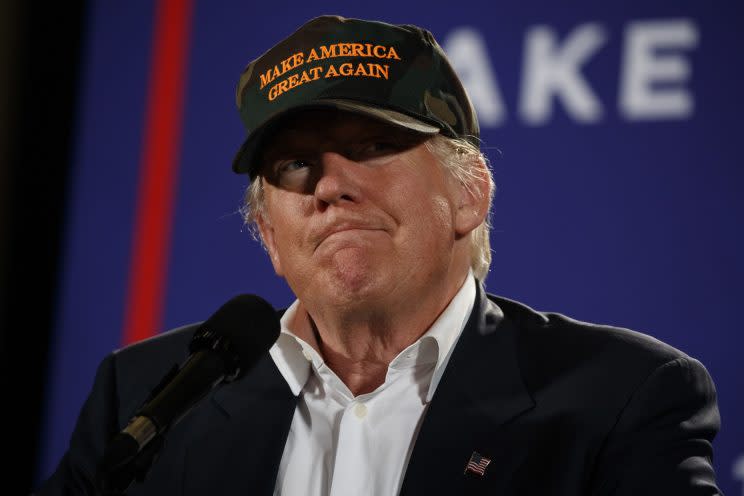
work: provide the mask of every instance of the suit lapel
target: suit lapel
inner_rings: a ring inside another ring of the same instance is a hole
[[[293,395],[267,352],[261,360],[248,375],[241,380],[220,388],[212,397],[204,422],[211,426],[206,433],[193,441],[187,448],[185,455],[184,495],[209,495],[232,494],[272,495],[278,468],[295,409],[297,398]]]
[[[487,298],[483,289],[479,286],[473,311],[455,349],[422,423],[408,466],[401,491],[401,495],[434,494],[464,494],[478,488],[483,489],[486,481],[490,490],[506,483],[494,474],[520,462],[502,449],[513,442],[505,437],[510,435],[501,426],[533,407],[534,403],[522,380],[517,360],[515,324],[505,317],[499,307]],[[483,477],[464,475],[465,466],[474,451],[491,459],[492,463]]]

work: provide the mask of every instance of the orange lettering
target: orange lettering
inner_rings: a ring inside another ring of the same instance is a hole
[[[271,75],[272,70],[268,70],[265,74],[260,74],[260,89],[262,89],[269,83],[273,80],[272,76]]]
[[[279,69],[279,67],[275,65],[272,69],[268,70],[265,74],[261,74],[260,77],[261,82],[260,89],[264,89],[262,88],[273,81],[283,73]]]
[[[279,85],[274,85],[269,91],[268,97],[269,101],[272,101],[276,98],[277,94],[277,86]]]
[[[373,76],[378,78],[383,77],[387,80],[389,77],[389,65],[373,64],[367,64],[370,68],[370,72],[372,72],[374,67],[375,75]]]
[[[298,85],[301,85],[307,82],[311,81],[311,79],[308,75],[306,71],[302,71],[302,72]]]
[[[328,69],[325,74],[325,78],[333,77],[337,77],[339,75],[337,71],[333,65],[329,65]]]
[[[355,43],[351,44],[351,50],[352,54],[351,55],[355,57],[362,57],[364,56],[363,52],[364,48],[364,45],[358,43]]]
[[[344,76],[351,76],[353,73],[353,68],[351,63],[345,63],[340,65],[339,70],[340,74]]]
[[[320,47],[321,53],[321,59],[336,57],[336,53],[337,45],[335,44],[329,47],[327,46],[322,46]]]
[[[398,60],[402,60],[401,59],[398,55],[395,49],[391,46],[387,55],[387,59],[394,58]]]
[[[306,61],[308,63],[310,62],[318,59],[318,56],[316,51],[314,48],[310,50],[308,57]]]
[[[287,79],[288,83],[288,89],[291,89],[299,85],[299,77],[297,74],[293,74]]]
[[[287,80],[283,80],[273,86],[270,91],[270,95],[272,92],[274,97],[269,99],[272,100],[277,97],[284,93],[287,89]]]
[[[380,45],[376,45],[374,48],[374,56],[377,58],[385,58],[385,48],[387,47]],[[380,51],[381,49],[381,53],[377,53]]]

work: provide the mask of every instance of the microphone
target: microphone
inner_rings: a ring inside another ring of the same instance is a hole
[[[122,494],[136,477],[141,482],[163,443],[165,433],[180,420],[204,397],[217,386],[237,379],[253,366],[278,338],[280,331],[279,319],[273,307],[266,301],[256,295],[238,295],[223,305],[196,330],[188,347],[190,355],[180,368],[176,365],[163,378],[125,428],[115,436],[107,447],[98,467],[97,484],[103,494]]]

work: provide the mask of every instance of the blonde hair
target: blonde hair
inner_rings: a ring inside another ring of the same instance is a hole
[[[489,210],[483,222],[470,233],[471,246],[470,265],[475,277],[483,283],[489,271],[491,260],[490,231],[490,209],[495,189],[495,184],[489,166],[488,158],[477,147],[465,139],[448,137],[438,134],[425,142],[425,146],[438,160],[443,167],[473,195],[483,196],[477,182],[488,181],[488,200]],[[240,212],[246,224],[255,238],[263,243],[257,228],[257,218],[265,215],[263,178],[259,175],[247,188]]]
[[[467,140],[460,138],[449,138],[439,134],[426,142],[425,146],[439,161],[446,170],[472,194],[478,197],[482,196],[482,189],[478,186],[478,182],[487,181],[488,211],[483,222],[470,233],[471,248],[470,253],[470,265],[475,277],[483,283],[489,271],[491,260],[490,231],[490,211],[495,189],[495,184],[489,166],[488,158],[481,152],[479,148]]]

